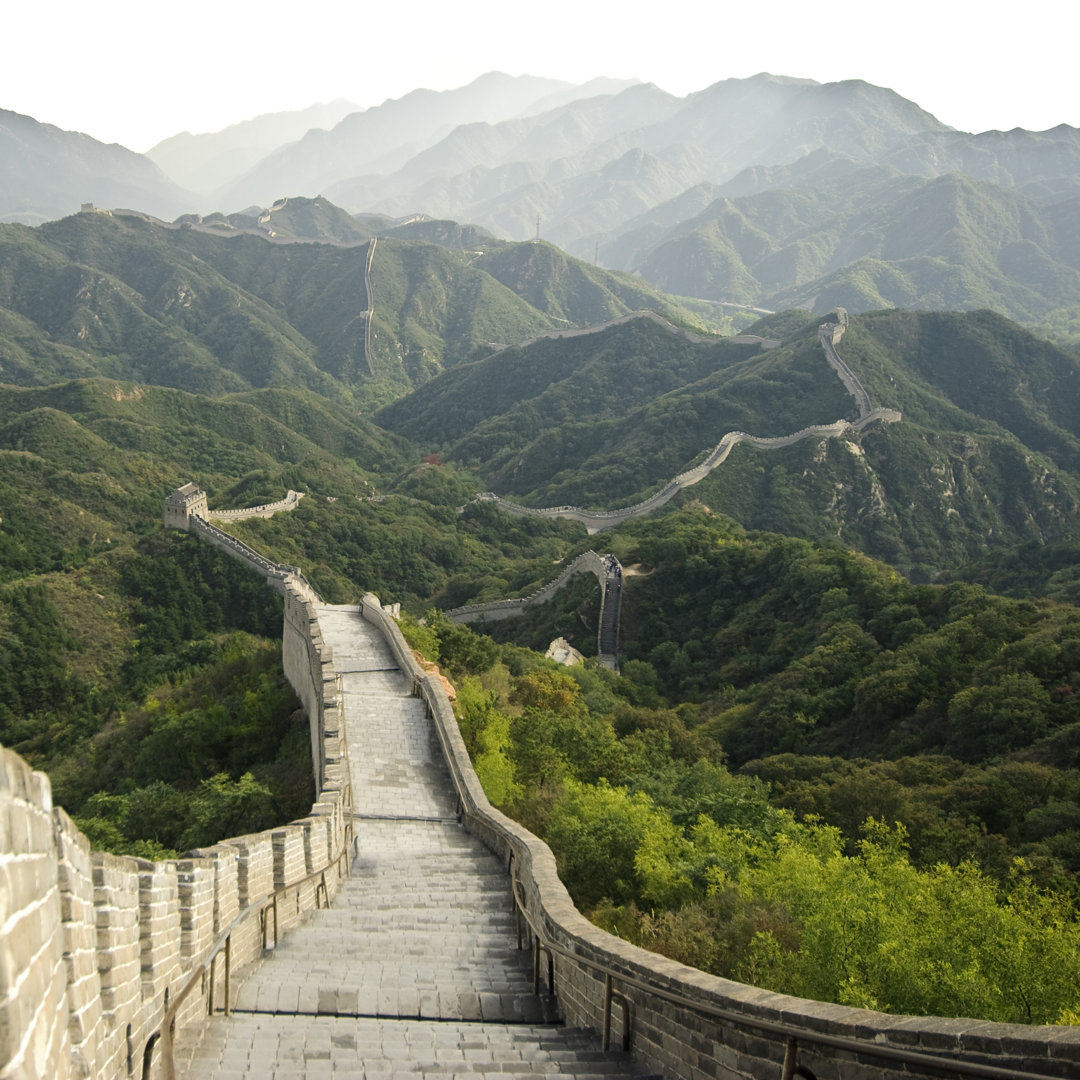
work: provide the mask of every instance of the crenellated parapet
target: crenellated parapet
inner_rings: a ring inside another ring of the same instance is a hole
[[[5,1080],[118,1080],[132,1076],[163,1077],[163,1050],[174,1032],[202,1025],[212,1001],[217,1012],[225,1006],[226,962],[232,976],[263,955],[264,948],[320,903],[329,903],[347,869],[346,849],[351,835],[351,793],[343,735],[344,721],[330,652],[318,631],[314,589],[292,568],[268,564],[260,555],[254,565],[285,598],[283,645],[286,674],[303,703],[311,724],[316,800],[306,818],[258,834],[232,838],[173,860],[156,862],[95,851],[64,810],[52,806],[50,781],[10,750],[0,747],[0,1002],[0,1079]],[[230,552],[251,563],[249,551],[226,544]],[[202,520],[191,518],[201,536],[210,536]],[[178,512],[193,501],[175,502]]]
[[[305,493],[289,490],[283,500],[248,508],[211,511],[208,507],[207,494],[191,481],[169,493],[165,501],[164,526],[189,531],[200,522],[207,523],[212,519],[232,521],[254,518],[268,518],[278,513],[294,510]]]
[[[305,493],[289,490],[285,498],[272,503],[263,504],[248,508],[225,510],[206,510],[203,514],[203,518],[231,521],[255,518],[266,518],[271,517],[280,512],[285,512],[294,510]]]

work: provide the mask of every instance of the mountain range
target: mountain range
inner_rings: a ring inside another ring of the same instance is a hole
[[[274,502],[289,488],[306,494],[293,512],[229,527],[272,559],[302,568],[327,602],[353,603],[364,589],[404,605],[406,626],[436,648],[460,686],[464,733],[541,660],[524,649],[563,635],[585,653],[596,645],[598,587],[591,579],[496,632],[513,638],[485,683],[497,647],[430,610],[532,593],[590,548],[613,553],[626,568],[619,674],[589,667],[543,677],[573,688],[633,750],[620,776],[606,759],[592,774],[678,805],[681,823],[700,820],[663,751],[679,743],[694,774],[720,755],[778,790],[781,804],[843,828],[852,846],[867,816],[902,822],[924,866],[975,859],[1002,879],[1028,858],[1038,885],[1073,889],[1080,865],[1075,685],[1080,685],[1080,355],[1005,318],[1004,309],[1068,314],[1076,248],[1070,193],[959,175],[920,176],[860,158],[820,145],[796,160],[694,185],[637,216],[613,239],[638,274],[600,267],[541,239],[507,240],[490,227],[423,214],[351,213],[327,198],[286,195],[269,204],[162,219],[144,209],[88,210],[36,225],[0,224],[0,739],[49,772],[69,808],[139,806],[138,785],[163,786],[131,761],[171,760],[151,737],[135,752],[108,749],[119,731],[137,735],[181,686],[218,708],[248,634],[274,634],[281,615],[259,581],[197,538],[161,528],[162,496],[193,479],[219,508]],[[572,503],[603,512],[644,501],[730,444],[730,433],[749,433],[717,467],[647,517],[633,517],[595,538],[576,520],[519,511]],[[851,315],[752,311],[759,297],[788,295],[813,307],[855,294]],[[920,301],[994,306],[998,311],[876,310],[900,281]],[[852,754],[903,758],[886,777]],[[601,100],[644,99],[671,106],[642,86]],[[822,340],[833,340],[852,378],[842,380]],[[769,92],[818,94],[813,85],[778,82]],[[661,292],[645,278],[649,275],[707,300]],[[603,167],[628,159],[647,169],[647,151],[630,149]],[[115,845],[118,833],[99,820],[94,842]],[[486,491],[521,504],[511,516]],[[741,308],[718,303],[738,285]],[[990,598],[978,580],[1017,596]]]
[[[347,102],[263,117],[210,135],[179,134],[140,156],[10,114],[0,115],[0,164],[4,171],[0,219],[36,222],[70,213],[84,202],[131,207],[167,220],[187,215],[260,218],[283,199],[322,196],[360,220],[359,235],[370,221],[450,220],[480,227],[499,239],[524,241],[539,235],[581,259],[638,275],[665,293],[776,310],[795,305],[822,312],[839,303],[855,312],[890,306],[925,309],[986,307],[1067,338],[1078,333],[1080,131],[1063,125],[1045,132],[957,132],[890,90],[855,80],[828,84],[767,74],[723,81],[680,99],[652,85],[600,79],[581,85],[492,73],[454,91],[419,90],[371,108],[351,111]]]
[[[291,200],[270,216],[270,229],[243,215],[167,225],[142,215],[88,211],[34,228],[0,224],[0,376],[10,384],[35,385],[91,375],[125,378],[212,394],[283,385],[300,386],[358,403],[391,400],[455,363],[550,332],[598,323],[644,308],[702,329],[698,316],[636,277],[597,269],[545,244],[509,244],[448,223],[368,221],[357,223],[324,200]],[[295,242],[297,232],[318,234],[324,242]],[[431,234],[440,244],[415,238]]]

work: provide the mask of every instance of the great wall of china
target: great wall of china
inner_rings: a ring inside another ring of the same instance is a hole
[[[859,412],[855,422],[844,419],[829,424],[809,426],[787,436],[757,437],[741,431],[728,431],[700,464],[679,474],[648,499],[631,506],[609,511],[596,511],[570,506],[543,508],[526,507],[489,492],[479,495],[475,501],[493,501],[505,512],[521,516],[563,517],[582,522],[590,535],[616,527],[621,521],[651,513],[671,501],[679,492],[693,486],[726,461],[734,447],[744,442],[761,449],[779,449],[812,437],[836,437],[848,430],[861,430],[873,421],[898,422],[903,418],[897,410],[873,407],[861,382],[836,351],[835,345],[847,327],[847,311],[838,307],[835,321],[822,323],[818,335],[828,361],[854,399]],[[613,557],[587,552],[564,569],[556,578],[529,596],[464,606],[447,611],[448,618],[459,623],[494,621],[523,614],[527,609],[546,602],[578,572],[596,573],[602,590],[598,637],[598,655],[603,666],[618,670],[618,632],[621,603],[622,571]],[[646,313],[653,321],[698,343],[707,339],[676,327],[654,313]],[[596,332],[597,327],[583,330],[553,331],[543,337],[570,337]],[[607,322],[604,327],[619,324],[640,316],[640,312]]]
[[[159,863],[95,852],[61,808],[52,806],[49,781],[8,750],[0,750],[0,871],[4,880],[0,1018],[0,1076],[5,1080],[67,1080],[73,1078],[171,1077],[173,1041],[196,1038],[204,1025],[232,1007],[240,977],[290,929],[335,900],[347,877],[354,828],[365,829],[364,815],[354,817],[341,678],[319,623],[330,614],[296,568],[276,565],[194,514],[187,526],[249,565],[284,597],[283,654],[285,671],[310,717],[318,796],[307,818],[255,835],[236,838]],[[470,762],[442,683],[417,663],[391,616],[368,594],[352,616],[377,629],[397,668],[421,700],[446,763],[461,826],[494,853],[506,874],[534,966],[534,989],[550,982],[566,1024],[603,1033],[605,1046],[618,1039],[649,1069],[679,1080],[799,1075],[848,1080],[942,1076],[1067,1078],[1080,1071],[1080,1030],[1068,1027],[1028,1027],[952,1018],[912,1018],[792,998],[706,974],[630,945],[589,924],[572,905],[546,845],[489,805]],[[213,1076],[267,1074],[246,1069]],[[180,496],[198,504],[197,488]],[[421,1068],[411,1059],[400,1071]]]
[[[669,502],[680,492],[698,483],[727,459],[734,447],[744,442],[761,449],[779,449],[809,438],[838,436],[849,430],[861,430],[875,421],[887,423],[900,422],[903,414],[890,408],[872,407],[869,396],[856,376],[837,353],[835,346],[847,327],[847,312],[839,307],[835,312],[836,320],[823,323],[819,328],[819,338],[829,363],[855,401],[858,412],[856,420],[841,419],[828,424],[809,426],[789,435],[776,437],[758,437],[738,430],[726,433],[700,464],[674,477],[662,489],[638,504],[609,511],[599,511],[573,506],[534,508],[518,504],[490,492],[478,496],[478,500],[495,502],[503,511],[520,516],[562,517],[581,522],[590,535],[616,527],[621,521],[651,513]],[[660,317],[650,313],[653,320],[695,340],[705,340],[672,326]],[[557,331],[545,336],[556,337],[592,332],[594,328],[586,331]],[[618,323],[641,315],[637,313],[612,321]]]
[[[532,953],[534,991],[551,987],[566,1025],[603,1033],[603,1046],[621,1042],[642,1066],[673,1080],[817,1077],[823,1080],[883,1080],[894,1077],[1070,1078],[1080,1074],[1080,1028],[1028,1027],[957,1018],[905,1017],[793,998],[706,974],[630,945],[589,924],[571,903],[547,846],[489,804],[469,760],[441,679],[419,666],[387,611],[370,593],[353,609],[327,609],[298,568],[276,564],[210,522],[204,493],[191,483],[168,496],[165,524],[190,530],[247,564],[284,598],[283,667],[309,718],[317,796],[307,818],[158,863],[94,851],[63,810],[52,805],[49,781],[8,749],[0,753],[0,1080],[173,1078],[173,1044],[195,1042],[240,1000],[242,977],[276,951],[279,939],[322,914],[343,893],[359,837],[380,816],[355,813],[352,756],[367,753],[355,703],[347,712],[345,681],[356,668],[343,638],[331,649],[321,625],[340,611],[375,631],[392,664],[420,703],[445,762],[454,820],[498,859],[517,913],[519,946]],[[276,1048],[245,1060],[243,1068],[199,1073],[192,1055],[188,1076],[269,1076]],[[538,595],[549,594],[576,569],[608,579],[613,569],[602,556],[586,552]],[[422,1056],[379,1068],[395,1076],[425,1069]],[[274,1011],[261,1013],[260,1024],[317,1023],[300,1012],[274,1019]],[[262,515],[296,507],[298,494],[252,510]],[[325,1076],[332,1052],[316,1051],[314,1071],[287,1074]],[[618,1065],[595,1061],[593,1072],[633,1071],[625,1060]],[[706,461],[718,463],[735,442],[721,442]],[[522,1058],[487,1067],[520,1072]],[[570,1069],[550,1058],[533,1070]],[[873,419],[866,401],[859,423]],[[503,605],[527,606],[530,597]]]
[[[598,623],[598,659],[601,665],[614,670],[618,670],[618,631],[621,605],[622,567],[612,554],[600,555],[590,550],[578,556],[553,580],[526,597],[469,605],[447,610],[445,614],[452,621],[461,623],[498,621],[523,614],[528,608],[538,606],[546,602],[568,583],[571,577],[581,573],[589,573],[595,575],[601,588],[601,605]]]

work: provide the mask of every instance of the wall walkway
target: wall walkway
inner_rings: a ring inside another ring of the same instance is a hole
[[[238,989],[232,1016],[212,1019],[203,1037],[182,1048],[180,1075],[186,1080],[334,1074],[351,1076],[481,1072],[595,1076],[601,1066],[598,1038],[563,1028],[549,996],[534,993],[529,951],[519,949],[509,879],[500,860],[460,824],[457,796],[424,700],[413,695],[412,673],[401,668],[380,626],[364,618],[359,607],[318,607],[321,632],[332,649],[342,687],[354,797],[355,855],[352,872],[330,907],[317,912],[259,963]],[[603,1070],[611,1077],[639,1072],[623,1055],[604,1055]]]

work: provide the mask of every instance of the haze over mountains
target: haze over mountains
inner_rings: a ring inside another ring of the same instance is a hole
[[[1066,330],[1072,324],[1080,274],[1080,131],[1063,125],[1046,132],[958,132],[888,89],[857,81],[824,84],[772,75],[726,80],[680,99],[650,85],[599,79],[578,87],[554,80],[489,73],[465,87],[441,92],[420,89],[367,110],[351,111],[347,102],[261,117],[212,135],[175,135],[142,157],[8,113],[0,116],[1,219],[32,223],[73,212],[83,202],[129,206],[169,220],[185,212],[254,213],[285,197],[322,195],[350,214],[447,219],[480,226],[501,239],[525,240],[537,233],[582,259],[638,274],[665,292],[737,304],[866,310],[887,306],[967,309],[988,306],[1031,324]]]

